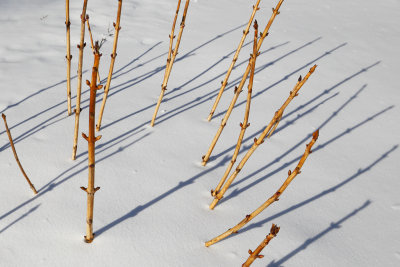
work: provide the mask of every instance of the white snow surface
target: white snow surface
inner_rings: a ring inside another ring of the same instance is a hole
[[[0,5],[0,110],[6,115],[20,161],[39,192],[34,196],[15,162],[4,126],[0,125],[0,266],[240,266],[263,239],[274,222],[281,227],[280,232],[262,252],[266,256],[254,262],[253,266],[400,266],[400,178],[396,169],[400,161],[399,137],[400,95],[398,81],[400,54],[400,2],[396,0],[285,1],[263,44],[257,62],[248,130],[237,163],[286,99],[300,75],[304,76],[314,63],[318,68],[286,110],[276,133],[256,150],[214,211],[207,209],[211,201],[210,190],[216,186],[230,160],[243,118],[247,88],[247,83],[206,167],[200,165],[201,157],[207,150],[246,66],[250,54],[253,29],[249,34],[212,122],[205,121],[239,42],[255,1],[239,0],[205,0],[191,1],[179,51],[155,125],[152,129],[149,124],[159,94],[167,56],[170,30],[177,0],[123,0],[120,36],[114,73],[103,120],[102,138],[96,145],[96,185],[102,188],[95,194],[94,231],[97,235],[92,244],[83,243],[86,226],[86,194],[78,188],[87,185],[87,142],[80,137],[78,145],[78,159],[71,161],[74,116],[67,117],[65,41],[65,2],[48,0],[24,1],[1,0]],[[231,228],[275,193],[287,176],[287,171],[294,168],[316,128],[320,130],[320,136],[302,170],[279,199],[236,234],[206,249],[204,242]],[[88,12],[95,39],[108,38],[101,49],[100,76],[104,79],[108,72],[113,40],[108,34],[116,15],[117,1],[88,0]],[[80,16],[83,1],[71,0],[72,90],[75,104]],[[263,30],[277,2],[262,0],[255,18]],[[88,87],[83,83],[81,131],[88,133]],[[86,33],[83,79],[90,79],[93,58]]]

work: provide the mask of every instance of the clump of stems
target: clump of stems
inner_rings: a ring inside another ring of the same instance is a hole
[[[99,131],[101,127],[101,124],[104,110],[108,94],[110,87],[115,61],[117,55],[116,50],[117,52],[117,47],[119,32],[121,28],[120,26],[120,22],[122,5],[122,0],[118,0],[118,6],[117,17],[116,22],[113,23],[115,30],[113,49],[111,56],[111,60],[106,84],[104,90],[103,98],[99,114],[98,122],[97,123],[96,130]]]
[[[86,235],[83,240],[88,243],[92,242],[94,237],[93,230],[93,217],[94,195],[96,191],[100,189],[99,187],[95,188],[94,186],[95,180],[95,142],[99,140],[102,136],[95,137],[95,113],[96,95],[96,91],[102,88],[103,86],[96,83],[98,68],[101,55],[99,52],[98,44],[97,41],[95,46],[94,61],[94,65],[93,65],[91,82],[86,81],[87,85],[90,86],[90,92],[89,115],[89,131],[88,135],[82,134],[83,138],[88,141],[88,188],[82,187],[80,188],[87,193],[87,216],[86,220],[87,224]]]
[[[86,44],[84,41],[85,33],[85,26],[86,14],[87,4],[88,0],[84,0],[83,7],[81,15],[81,29],[80,42],[77,46],[79,49],[79,56],[77,76],[78,83],[77,88],[77,92],[75,112],[75,122],[74,137],[73,146],[72,159],[75,160],[76,158],[77,145],[78,141],[79,125],[79,121],[81,109],[80,107],[81,99],[82,74],[83,58],[83,51]]]
[[[248,258],[245,263],[243,263],[242,267],[248,267],[258,258],[263,258],[264,256],[265,255],[260,255],[261,252],[269,243],[278,233],[280,229],[281,228],[274,224],[272,224],[272,228],[271,226],[270,232],[266,237],[254,251],[250,250],[247,252],[250,254]]]
[[[240,123],[241,130],[238,139],[236,147],[231,159],[223,176],[219,183],[215,189],[211,191],[211,196],[215,196],[221,188],[229,174],[233,166],[236,161],[242,142],[246,129],[251,125],[248,122],[248,120],[250,109],[251,100],[255,69],[256,59],[258,55],[257,50],[258,26],[257,19],[254,24],[254,31],[253,54],[250,56],[255,59],[252,62],[249,81],[247,98],[245,114],[244,118],[243,123]]]
[[[261,0],[257,0],[256,4],[254,5],[253,6],[253,10],[248,23],[245,30],[243,30],[243,34],[238,47],[235,53],[232,61],[224,79],[221,83],[221,87],[211,110],[207,119],[209,121],[211,120],[214,113],[221,98],[227,84],[228,84],[228,80],[237,60],[241,49],[246,38],[248,34],[255,15],[257,13],[255,12],[259,10],[259,4]]]
[[[165,92],[167,89],[167,84],[169,79],[173,64],[177,55],[183,32],[185,26],[185,22],[188,8],[190,0],[186,0],[184,11],[182,16],[182,20],[180,25],[180,29],[174,50],[173,48],[172,50],[173,40],[175,38],[174,33],[177,16],[180,8],[180,0],[179,0],[171,32],[170,36],[170,42],[168,55],[163,82],[161,86],[161,92],[158,99],[157,104],[151,121],[151,125],[153,128],[155,121],[156,117],[161,103]]]
[[[6,119],[6,115],[4,114],[2,114],[2,118],[3,118],[6,130],[10,143],[14,156],[19,167],[21,171],[24,176],[30,187],[34,193],[35,194],[37,194],[37,191],[34,186],[31,182],[24,170],[19,160],[13,141],[10,130],[9,130]]]
[[[250,57],[247,67],[240,83],[235,89],[233,98],[230,104],[218,130],[212,141],[210,146],[206,154],[202,158],[202,164],[204,167],[207,163],[216,144],[228,120],[238,98],[241,92],[249,74],[252,64],[253,59],[254,58]],[[269,21],[257,43],[257,53],[259,52],[262,44],[265,38],[268,34],[268,32],[275,18],[279,13],[279,9],[283,1],[284,0],[280,0],[275,9],[273,9],[273,13]]]
[[[247,161],[259,145],[263,143],[266,136],[270,131],[271,129],[282,115],[285,109],[289,104],[293,98],[297,96],[299,91],[303,85],[314,71],[318,65],[314,65],[303,79],[300,76],[296,85],[292,91],[291,91],[289,96],[280,109],[276,112],[274,116],[268,125],[260,135],[259,138],[255,138],[252,146],[245,155],[235,170],[226,182],[220,191],[216,192],[214,199],[210,206],[210,209],[214,209],[214,208],[227,190],[238,174],[242,169]]]
[[[240,222],[235,226],[224,233],[205,243],[205,246],[208,247],[216,243],[229,236],[233,233],[236,233],[244,226],[274,202],[279,200],[279,198],[291,182],[297,175],[301,173],[301,169],[308,156],[311,152],[312,147],[318,138],[319,132],[318,130],[313,133],[313,136],[309,144],[306,145],[306,149],[304,153],[296,167],[293,172],[290,169],[288,172],[288,177],[282,185],[276,192],[275,194],[270,197],[270,198],[254,211],[248,215]]]

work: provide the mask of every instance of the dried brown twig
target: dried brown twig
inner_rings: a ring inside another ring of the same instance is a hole
[[[37,192],[34,186],[31,182],[24,170],[20,162],[16,151],[14,145],[12,137],[9,129],[7,123],[5,114],[2,114],[2,118],[3,118],[6,130],[10,143],[14,156],[20,169],[26,180],[30,186],[35,195]]]
[[[229,236],[233,233],[237,233],[240,229],[270,205],[276,201],[278,201],[278,199],[282,194],[291,182],[297,175],[301,173],[301,169],[308,156],[311,152],[312,147],[318,138],[319,132],[318,130],[313,133],[312,139],[308,145],[307,143],[306,149],[298,164],[292,173],[291,169],[288,172],[288,177],[282,185],[276,192],[273,196],[272,196],[258,208],[250,214],[248,215],[240,222],[235,226],[224,233],[211,240],[206,242],[205,245],[206,247],[210,246],[219,241]]]
[[[101,124],[104,110],[108,94],[110,87],[112,76],[113,71],[114,67],[115,59],[117,55],[116,50],[117,52],[117,47],[119,32],[121,28],[120,25],[121,12],[122,6],[122,0],[118,0],[118,6],[117,17],[116,21],[113,25],[115,29],[114,41],[113,46],[113,51],[111,55],[111,59],[109,71],[106,84],[104,88],[104,93],[98,120],[96,127],[96,130],[99,131],[101,127]]]
[[[266,237],[254,251],[250,250],[247,252],[250,254],[248,258],[245,263],[243,263],[242,267],[248,267],[258,258],[263,258],[264,256],[259,254],[261,253],[261,252],[269,243],[278,233],[280,229],[281,228],[274,224],[272,224],[272,228],[271,226],[270,232]]]
[[[76,158],[77,145],[78,141],[79,125],[79,121],[81,109],[80,107],[81,97],[82,77],[83,55],[83,51],[86,44],[84,41],[85,33],[85,26],[86,14],[87,4],[88,0],[84,0],[82,12],[81,17],[81,29],[80,42],[81,43],[76,46],[79,48],[79,56],[77,76],[78,83],[77,88],[77,92],[75,112],[75,120],[74,137],[73,146],[72,159],[75,160]]]
[[[99,187],[95,188],[94,186],[95,178],[95,142],[99,140],[102,136],[95,137],[95,113],[96,95],[96,91],[102,88],[103,86],[96,83],[98,68],[101,55],[98,49],[98,45],[97,41],[95,46],[94,61],[94,65],[92,71],[92,77],[91,82],[86,81],[87,85],[90,86],[90,92],[89,115],[89,131],[88,136],[82,133],[83,138],[88,141],[88,188],[82,187],[80,188],[87,193],[87,220],[86,218],[87,226],[86,235],[84,239],[85,242],[90,243],[92,242],[94,237],[93,230],[93,215],[94,195],[96,191],[100,189]]]

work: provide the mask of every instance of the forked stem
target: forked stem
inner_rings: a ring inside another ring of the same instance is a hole
[[[209,121],[211,120],[214,113],[221,98],[227,84],[228,84],[228,80],[237,60],[241,49],[246,38],[256,13],[259,9],[259,4],[261,0],[257,0],[256,4],[254,5],[253,6],[253,10],[248,23],[245,30],[243,30],[243,34],[237,49],[234,55],[233,59],[231,63],[224,79],[221,83],[221,87],[211,110],[207,119]]]
[[[291,182],[297,175],[301,173],[301,169],[308,156],[311,152],[312,147],[318,138],[319,133],[318,130],[313,133],[312,139],[308,145],[307,143],[306,149],[304,153],[296,167],[293,172],[289,170],[287,178],[280,188],[276,192],[273,196],[272,196],[258,208],[250,214],[248,215],[240,222],[235,226],[224,233],[211,240],[206,242],[204,246],[208,247],[221,240],[229,236],[233,233],[236,233],[244,226],[264,210],[270,205],[276,201],[282,194]]]
[[[254,251],[249,250],[248,253],[250,254],[248,258],[245,263],[243,263],[242,267],[248,267],[258,258],[263,258],[264,256],[259,254],[261,253],[261,252],[269,243],[278,233],[280,229],[281,228],[274,224],[272,224],[272,228],[271,226],[270,232],[266,237]]]
[[[225,193],[238,174],[242,169],[247,161],[257,148],[261,144],[263,143],[266,136],[270,131],[271,129],[282,115],[286,107],[288,106],[292,99],[298,95],[298,92],[314,71],[317,66],[318,65],[314,65],[303,79],[301,79],[301,75],[296,85],[292,91],[291,91],[289,96],[280,109],[276,112],[274,116],[268,125],[264,130],[259,137],[254,139],[254,143],[251,148],[250,148],[236,168],[236,169],[229,178],[221,189],[215,196],[213,201],[210,206],[210,209],[214,209],[214,208]]]
[[[88,0],[84,0],[83,5],[81,16],[81,27],[80,44],[78,44],[79,52],[79,56],[77,76],[78,83],[77,86],[77,91],[75,113],[75,121],[74,136],[73,145],[72,160],[76,160],[76,154],[78,141],[79,129],[79,121],[81,109],[80,105],[81,101],[82,74],[83,58],[83,51],[86,44],[84,41],[85,33],[85,26],[86,14],[87,4]]]
[[[172,68],[174,62],[177,55],[183,32],[185,26],[185,22],[190,0],[186,0],[184,11],[182,16],[182,20],[180,25],[180,29],[173,53],[170,49],[167,61],[163,82],[161,86],[161,92],[158,99],[157,104],[150,124],[153,128],[155,121],[156,117],[165,92]],[[171,37],[173,40],[173,35],[170,35],[170,48],[171,49],[171,41],[172,43]],[[180,3],[178,1],[178,10],[179,8]],[[171,51],[172,55],[170,58]],[[178,13],[176,13],[175,18],[177,14]],[[174,22],[175,24],[175,19]]]
[[[239,85],[235,89],[233,98],[224,117],[221,122],[221,124],[215,135],[207,152],[202,158],[202,164],[204,167],[207,163],[216,144],[228,120],[238,98],[246,81],[250,71],[253,59],[250,58],[249,62]],[[273,9],[273,13],[258,42],[257,47],[257,53],[259,52],[262,44],[265,38],[268,34],[268,32],[275,18],[279,13],[279,9],[283,1],[284,0],[280,0],[275,9]]]
[[[214,196],[216,195],[223,185],[231,170],[236,160],[239,153],[243,138],[246,130],[250,125],[248,122],[248,120],[250,109],[251,100],[255,69],[256,59],[258,55],[257,50],[258,26],[257,19],[254,24],[254,29],[255,29],[254,33],[253,52],[254,53],[250,56],[255,59],[253,60],[251,68],[249,81],[247,98],[246,107],[243,123],[240,123],[241,130],[240,132],[235,150],[224,174],[219,183],[215,189],[211,191],[211,195]]]
[[[19,167],[21,171],[24,176],[30,187],[34,193],[35,194],[37,194],[37,192],[34,186],[31,182],[24,170],[19,160],[17,153],[15,149],[13,140],[9,129],[7,123],[5,114],[2,114],[2,118],[3,118],[6,130],[10,143],[14,156]]]
[[[98,121],[96,126],[96,130],[99,131],[101,127],[101,124],[104,110],[108,94],[110,87],[113,71],[114,67],[115,59],[117,55],[116,50],[117,52],[117,47],[119,32],[121,28],[120,26],[120,22],[122,5],[122,0],[118,0],[118,6],[117,17],[116,21],[113,25],[115,28],[115,33],[114,37],[113,50],[111,55],[111,59],[109,71],[106,84],[104,90],[103,98],[99,114]]]

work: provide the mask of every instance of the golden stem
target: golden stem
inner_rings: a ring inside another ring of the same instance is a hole
[[[264,256],[259,254],[261,253],[261,252],[269,243],[278,233],[280,229],[281,228],[275,225],[276,224],[272,224],[272,228],[271,226],[270,232],[266,237],[254,251],[249,250],[249,256],[245,263],[243,263],[242,267],[248,267],[258,258],[263,258]]]
[[[16,151],[14,145],[12,137],[9,129],[7,123],[5,114],[2,114],[2,118],[3,118],[7,134],[8,134],[8,136],[13,153],[19,167],[26,180],[30,186],[35,195],[37,192],[34,186],[31,182],[24,170],[20,162]]]
[[[216,134],[213,139],[209,148],[206,154],[202,158],[202,165],[205,166],[208,161],[215,146],[227,122],[237,100],[240,94],[249,74],[253,60],[254,59],[250,58],[249,62],[241,81],[239,85],[235,88],[235,92],[227,111]],[[279,9],[283,1],[284,0],[280,0],[275,9],[273,9],[273,13],[258,42],[257,47],[257,53],[258,53],[265,38],[268,34],[269,29],[271,26],[277,14],[279,14]]]
[[[156,117],[162,100],[165,92],[172,68],[174,62],[178,51],[181,39],[185,25],[185,22],[188,8],[190,0],[186,0],[184,11],[182,16],[182,20],[180,25],[180,29],[176,43],[171,57],[168,63],[168,58],[167,61],[164,78],[161,87],[161,92],[159,97],[157,103],[151,122],[151,126],[153,127],[155,122]],[[170,46],[171,44],[171,35],[170,37]]]
[[[214,208],[227,190],[238,174],[242,169],[247,161],[259,145],[263,143],[266,136],[277,121],[282,115],[286,107],[288,106],[292,99],[298,95],[298,92],[314,71],[317,66],[318,65],[314,65],[303,79],[300,77],[296,85],[285,102],[281,107],[275,114],[270,122],[261,134],[258,139],[256,138],[254,139],[254,143],[247,153],[245,155],[241,161],[236,168],[236,169],[226,182],[220,191],[216,194],[214,199],[210,206],[210,209],[214,209]]]
[[[236,161],[242,142],[246,130],[249,125],[248,120],[250,109],[251,99],[253,84],[255,68],[256,59],[258,55],[257,52],[258,25],[256,20],[254,24],[254,29],[255,29],[254,33],[253,52],[252,57],[255,58],[252,64],[251,68],[248,88],[248,92],[246,106],[245,114],[244,118],[243,123],[240,123],[241,129],[238,139],[236,147],[231,160],[227,167],[225,172],[219,183],[215,189],[211,191],[211,196],[215,196],[221,188],[229,174],[233,166]]]
[[[94,57],[94,63],[92,71],[92,77],[91,82],[87,81],[87,83],[90,87],[90,93],[89,116],[89,131],[88,136],[81,134],[88,142],[88,188],[81,188],[87,192],[87,216],[86,220],[87,224],[86,235],[84,239],[85,242],[90,243],[92,242],[94,237],[93,230],[93,214],[94,196],[95,192],[100,188],[94,188],[95,178],[95,142],[101,138],[101,136],[95,137],[95,115],[96,93],[97,90],[102,88],[102,85],[97,85],[96,81],[99,64],[100,59],[101,55],[98,50],[98,43],[96,42]]]
[[[224,79],[221,83],[221,87],[213,106],[207,119],[209,121],[211,120],[214,113],[221,98],[227,84],[228,84],[228,80],[238,58],[241,49],[246,38],[255,15],[257,10],[259,10],[259,4],[261,0],[257,0],[256,4],[253,6],[253,10],[248,23],[245,30],[243,30],[243,34],[237,49],[235,53],[232,61]]]
[[[83,50],[86,44],[84,41],[85,33],[85,23],[87,4],[88,0],[84,0],[82,12],[81,17],[81,27],[80,44],[78,45],[79,51],[79,56],[77,76],[78,83],[77,88],[76,106],[75,111],[75,119],[74,140],[73,145],[72,160],[76,160],[76,155],[78,139],[79,125],[79,120],[81,108],[80,109],[81,95],[82,77],[83,55]]]
[[[122,5],[122,0],[118,0],[118,7],[116,23],[114,23],[115,31],[113,47],[113,51],[111,55],[111,59],[109,71],[103,97],[102,103],[99,114],[98,121],[96,126],[96,130],[99,131],[101,127],[101,123],[105,106],[111,82],[113,70],[116,56],[118,38],[120,29],[121,29],[120,24],[121,13]]]
[[[211,240],[206,242],[205,245],[207,247],[229,236],[233,233],[237,233],[241,228],[249,222],[260,213],[264,210],[271,204],[278,200],[278,199],[282,194],[288,186],[293,179],[299,174],[302,167],[309,154],[311,153],[311,149],[317,139],[319,134],[318,130],[313,133],[312,139],[308,145],[307,143],[306,149],[298,164],[293,172],[288,171],[288,177],[282,185],[273,196],[272,196],[258,208],[250,214],[248,215],[240,222],[235,226],[224,233]]]
[[[71,62],[72,56],[70,53],[70,28],[69,9],[69,0],[66,0],[66,23],[65,21],[66,27],[66,50],[67,56],[66,54],[67,64],[67,97],[68,115],[69,117],[72,113],[71,108],[71,83],[70,85],[71,77]]]

